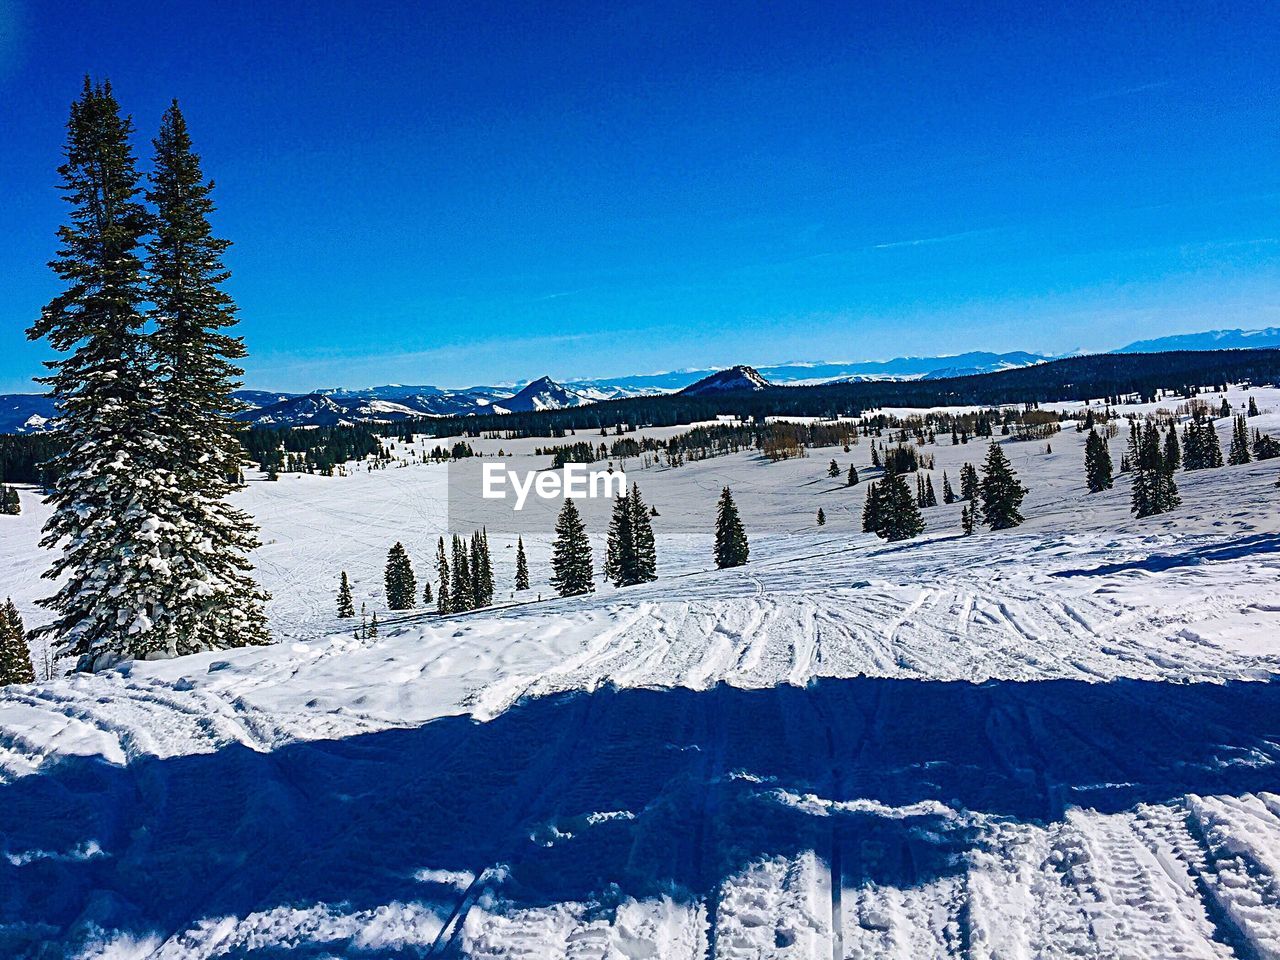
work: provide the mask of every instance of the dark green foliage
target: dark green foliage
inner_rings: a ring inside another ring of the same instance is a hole
[[[61,189],[72,210],[67,224],[58,229],[60,245],[52,267],[64,286],[28,332],[30,339],[44,338],[62,356],[49,364],[52,374],[41,378],[63,414],[54,423],[58,451],[45,469],[61,478],[50,498],[54,510],[44,529],[43,546],[61,549],[45,577],[61,584],[54,594],[40,602],[57,615],[44,632],[58,640],[62,653],[79,656],[81,669],[95,669],[127,657],[164,649],[175,641],[167,606],[147,612],[142,597],[175,595],[173,578],[162,559],[156,535],[145,529],[178,498],[172,474],[156,455],[165,448],[155,421],[156,377],[150,368],[141,306],[146,298],[140,245],[148,225],[131,147],[132,122],[122,116],[109,84],[94,85],[86,78],[82,95],[71,107]]]
[[[1251,394],[1248,398],[1248,403],[1247,416],[1251,418],[1259,415],[1259,410],[1255,399]]]
[[[828,470],[828,476],[831,478],[835,478],[840,475],[841,471],[836,460],[832,459],[830,462]]]
[[[0,484],[0,515],[19,515],[21,512],[21,505],[19,496],[17,491],[14,487]]]
[[[994,530],[1007,529],[1021,524],[1024,519],[1019,511],[1026,493],[999,444],[991,443],[985,460],[979,492],[983,522]]]
[[[523,544],[522,538],[518,538],[517,545],[515,579],[515,590],[520,591],[529,589],[529,576],[527,560]]]
[[[1113,465],[1106,439],[1091,429],[1086,437],[1085,450],[1085,463],[1086,485],[1091,494],[1113,488]]]
[[[962,508],[961,517],[961,523],[963,532],[965,536],[972,536],[975,530],[975,504],[966,502]]]
[[[355,613],[351,591],[347,573],[342,570],[340,580],[337,602],[337,617],[342,618],[353,618]]]
[[[397,541],[390,550],[385,569],[385,591],[388,607],[392,610],[411,609],[415,603],[417,591],[416,580],[408,554],[401,543]]]
[[[653,582],[657,578],[656,540],[653,532],[651,518],[657,514],[656,509],[651,510],[643,501],[637,485],[633,483],[630,495],[632,521],[634,525],[633,542],[635,551],[634,568],[635,583]]]
[[[1230,465],[1241,465],[1251,462],[1252,458],[1249,441],[1248,430],[1245,416],[1241,415],[1234,418],[1232,437],[1226,463]]]
[[[615,499],[608,538],[605,578],[620,587],[656,580],[656,547],[651,525],[649,511],[640,496],[637,486],[633,484],[631,492]]]
[[[1197,408],[1184,429],[1182,444],[1182,457],[1183,465],[1186,470],[1194,470],[1221,467],[1223,463],[1222,449],[1212,422],[1206,419],[1202,410]]]
[[[818,526],[824,526],[826,522],[825,514],[822,508],[818,508],[816,517],[816,521]]]
[[[1132,467],[1131,510],[1138,518],[1164,513],[1176,508],[1180,503],[1173,470],[1165,460],[1161,432],[1153,422],[1149,421],[1143,426],[1135,425],[1131,428],[1128,458]]]
[[[434,601],[433,590],[430,578],[424,578],[422,601],[423,606],[430,606]]]
[[[980,488],[978,474],[972,463],[966,463],[962,465],[960,474],[961,486],[961,498],[969,502],[976,502]]]
[[[1269,435],[1255,431],[1252,447],[1252,452],[1255,459],[1260,461],[1280,457],[1280,441]]]
[[[1179,469],[1182,463],[1182,456],[1176,428],[1172,427],[1165,433],[1163,449],[1163,461],[1165,469],[1171,473]]]
[[[948,505],[955,502],[957,498],[955,493],[950,483],[948,476],[944,470],[943,477],[943,502]]]
[[[586,594],[594,591],[591,546],[580,514],[572,498],[566,498],[556,524],[556,537],[553,545],[551,562],[552,570],[551,583],[561,597]]]
[[[888,470],[879,486],[878,525],[875,531],[882,538],[892,542],[902,541],[916,537],[925,530],[925,524],[903,474]]]
[[[874,481],[868,484],[862,516],[862,526],[863,532],[881,535],[883,527],[883,501],[879,483]]]
[[[714,554],[717,567],[723,569],[743,565],[749,561],[749,543],[729,487],[724,486],[718,502]]]
[[[857,485],[859,481],[859,476],[855,466],[850,463],[846,481],[846,485],[851,487]]]
[[[451,576],[449,591],[451,612],[466,612],[475,608],[475,598],[473,590],[470,559],[466,542],[456,534],[452,537]]]
[[[494,587],[491,558],[486,531],[482,529],[472,535],[470,560],[471,564],[473,598],[475,607],[479,608],[491,605],[493,601]]]
[[[35,678],[26,638],[26,634],[22,619],[11,599],[7,599],[0,609],[0,687],[15,683],[33,683]]]
[[[248,514],[226,502],[239,480],[245,457],[232,416],[243,407],[233,396],[243,371],[235,364],[246,355],[242,340],[225,332],[236,324],[236,305],[221,285],[230,277],[221,259],[230,242],[214,237],[208,218],[213,211],[212,184],[206,180],[176,100],[162,118],[147,198],[155,208],[148,252],[148,293],[154,330],[148,341],[157,379],[155,415],[165,443],[164,455],[180,491],[175,522],[186,522],[200,534],[173,537],[167,548],[169,564],[203,587],[197,594],[185,589],[178,623],[179,653],[270,642],[263,605],[267,598],[252,579],[248,554],[259,545],[256,526]]]
[[[919,454],[914,446],[899,445],[893,448],[886,448],[883,457],[884,470],[899,473],[916,472],[920,467]]]
[[[436,560],[438,583],[436,599],[438,613],[442,615],[453,612],[452,599],[450,592],[451,575],[443,537],[439,537]]]

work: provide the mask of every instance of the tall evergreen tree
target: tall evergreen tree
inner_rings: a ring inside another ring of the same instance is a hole
[[[1251,462],[1252,458],[1250,448],[1247,424],[1245,415],[1235,416],[1233,423],[1233,431],[1227,461],[1228,465],[1241,465]]]
[[[951,485],[947,474],[944,470],[943,477],[943,503],[949,505],[955,502],[957,498]]]
[[[26,639],[25,626],[11,598],[7,600],[0,608],[0,687],[15,683],[33,683],[35,676]]]
[[[1176,426],[1171,426],[1164,438],[1163,456],[1165,469],[1170,472],[1174,472],[1180,468],[1182,463],[1182,456]]]
[[[826,522],[825,514],[821,507],[817,510],[816,521],[818,526],[824,526]]]
[[[979,478],[976,470],[971,463],[966,462],[962,466],[960,474],[962,499],[975,503],[979,495]]]
[[[884,528],[883,505],[883,499],[879,483],[874,481],[868,484],[862,516],[862,526],[863,532],[881,535]]]
[[[835,478],[839,476],[841,471],[836,460],[832,459],[830,462],[828,469],[828,476],[831,478]]]
[[[1086,436],[1085,449],[1085,465],[1086,485],[1090,493],[1095,493],[1111,488],[1113,484],[1113,465],[1105,438],[1091,429]]]
[[[566,498],[556,524],[551,563],[552,570],[551,583],[562,597],[586,594],[594,591],[591,545],[579,512],[572,498]]]
[[[629,495],[624,494],[615,498],[608,535],[604,573],[606,579],[618,587],[626,586],[635,583],[635,558],[633,504]]]
[[[515,584],[515,590],[520,591],[529,589],[529,575],[526,554],[523,546],[522,537],[518,537],[516,559]]]
[[[252,580],[248,553],[259,545],[256,526],[247,514],[228,503],[229,494],[238,486],[244,458],[232,415],[243,407],[233,396],[243,372],[235,363],[246,355],[242,340],[225,332],[236,323],[236,305],[222,287],[229,275],[221,259],[230,242],[214,236],[208,218],[214,209],[211,182],[206,181],[176,100],[165,113],[154,145],[155,157],[148,198],[154,206],[153,237],[148,246],[149,294],[154,331],[149,340],[158,377],[155,416],[165,446],[164,455],[175,476],[180,498],[168,505],[172,530],[166,538],[167,561],[181,578],[175,654],[270,642],[263,605],[267,597]]]
[[[65,286],[27,333],[31,339],[44,338],[62,357],[47,364],[53,373],[41,379],[60,410],[53,427],[59,453],[45,466],[58,481],[48,499],[53,511],[44,528],[43,546],[60,550],[45,576],[60,583],[55,593],[40,602],[56,616],[41,632],[57,641],[59,655],[77,655],[79,669],[100,669],[128,657],[173,654],[176,641],[172,603],[180,593],[185,572],[171,568],[165,545],[174,532],[167,527],[168,505],[179,499],[175,476],[164,459],[167,443],[155,416],[156,378],[150,367],[141,307],[146,296],[140,251],[149,218],[139,200],[139,179],[129,142],[133,123],[122,116],[109,84],[93,85],[86,79],[82,95],[71,107],[61,189],[72,208],[68,223],[58,229],[60,247],[51,266]]]
[[[1251,394],[1248,398],[1248,404],[1247,415],[1250,419],[1259,415],[1259,409],[1257,405],[1256,400]]]
[[[457,535],[453,535],[452,542],[451,573],[450,592],[452,612],[464,612],[474,609],[475,604],[471,576],[471,566],[467,542]]]
[[[936,507],[938,502],[931,475],[925,476],[924,505],[927,508]]]
[[[438,544],[436,562],[438,581],[438,587],[436,595],[437,613],[443,615],[453,612],[452,601],[450,591],[451,575],[443,537],[439,537]]]
[[[743,565],[749,561],[749,543],[729,487],[724,486],[718,504],[714,553],[717,567],[722,569]]]
[[[476,608],[486,607],[492,604],[494,590],[493,586],[492,567],[486,532],[482,530],[473,533],[471,544],[471,575],[474,604]]]
[[[390,610],[401,610],[413,608],[417,593],[416,580],[408,554],[400,542],[396,542],[389,551],[384,575],[386,600]]]
[[[847,475],[846,484],[851,487],[857,485],[859,481],[859,476],[855,466],[851,463]]]
[[[337,616],[344,619],[353,618],[355,614],[353,600],[348,577],[346,571],[341,571],[337,602]]]
[[[965,502],[961,514],[961,523],[963,532],[965,536],[972,536],[975,530],[975,506],[973,503]]]
[[[422,603],[424,607],[432,605],[434,601],[433,590],[430,578],[428,577],[423,580],[423,588]]]
[[[1020,508],[1027,491],[1021,484],[999,444],[992,442],[989,447],[979,491],[983,521],[994,530],[1007,529],[1021,524],[1024,519],[1020,513]]]
[[[632,502],[631,515],[634,527],[633,540],[635,555],[635,575],[637,583],[651,582],[657,579],[657,566],[656,543],[651,518],[656,514],[656,510],[652,510],[644,503],[637,485],[633,483],[630,496]]]

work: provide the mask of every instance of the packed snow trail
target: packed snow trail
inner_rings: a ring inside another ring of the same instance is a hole
[[[263,752],[236,745],[210,753],[112,763],[72,756],[0,787],[0,881],[5,956],[35,955],[38,942],[76,945],[102,935],[157,938],[155,956],[234,955],[255,946],[290,947],[292,956],[323,956],[352,943],[351,918],[396,915],[403,942],[376,944],[375,955],[454,953],[556,956],[582,931],[595,929],[606,946],[637,934],[617,928],[627,911],[662,910],[690,938],[699,936],[694,914],[711,897],[715,957],[820,956],[838,925],[847,957],[951,956],[1019,936],[1049,957],[1074,924],[1093,945],[1145,942],[1153,957],[1181,942],[1208,956],[1271,956],[1280,928],[1276,879],[1280,801],[1280,685],[1268,683],[1176,684],[1123,680],[966,683],[863,678],[752,690],[598,690],[525,700],[488,722],[447,716],[418,727],[295,743]],[[821,890],[833,882],[844,890],[838,920]],[[837,877],[825,878],[834,832],[841,850]],[[654,955],[681,955],[670,942],[652,944]],[[1046,941],[1045,924],[1062,928]]]

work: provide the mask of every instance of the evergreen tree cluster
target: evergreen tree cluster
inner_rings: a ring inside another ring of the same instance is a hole
[[[1232,435],[1227,461],[1228,465],[1241,465],[1251,462],[1252,456],[1246,417],[1242,415],[1234,417]]]
[[[438,585],[435,593],[437,612],[441,614],[462,613],[492,605],[495,591],[491,554],[486,530],[474,531],[470,538],[453,535],[447,553],[444,538],[439,538],[437,549],[437,567]]]
[[[868,484],[862,519],[863,530],[888,541],[895,542],[914,538],[924,531],[925,523],[920,514],[917,499],[913,497],[903,474],[888,469],[881,479]]]
[[[1085,463],[1086,485],[1091,494],[1113,488],[1113,464],[1106,440],[1094,430],[1090,428],[1085,445]]]
[[[1222,467],[1224,462],[1222,451],[1213,422],[1205,416],[1202,407],[1196,406],[1190,419],[1184,428],[1182,443],[1182,459],[1184,470],[1195,470]]]
[[[1128,458],[1131,468],[1131,511],[1139,518],[1169,512],[1181,504],[1174,476],[1175,467],[1166,454],[1166,446],[1159,427],[1149,419],[1144,425],[1134,424],[1130,433]]]
[[[19,515],[21,512],[21,503],[17,490],[13,487],[0,483],[0,515]]]
[[[0,608],[0,687],[15,683],[32,683],[36,679],[26,639],[26,632],[22,620],[12,599],[8,599]]]
[[[208,219],[214,204],[176,102],[166,111],[156,140],[153,170],[145,188],[131,152],[132,122],[121,114],[110,85],[86,81],[81,96],[72,106],[61,174],[63,195],[71,208],[52,267],[64,286],[27,333],[33,339],[44,338],[59,355],[42,381],[61,412],[52,425],[57,451],[44,469],[56,479],[42,545],[60,550],[45,577],[60,582],[54,594],[40,602],[56,616],[42,631],[57,642],[59,655],[76,655],[80,669],[99,669],[126,658],[154,658],[268,642],[263,593],[252,581],[247,554],[258,543],[251,519],[226,501],[238,481],[244,456],[232,418],[243,343],[225,332],[235,323],[235,305],[221,287],[228,275],[220,260],[228,242],[214,237]]]
[[[637,484],[633,483],[630,493],[615,499],[609,531],[604,574],[615,586],[622,587],[656,580],[656,547],[649,509],[642,500]]]

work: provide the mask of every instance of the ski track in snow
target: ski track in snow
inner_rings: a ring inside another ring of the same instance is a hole
[[[0,955],[20,957],[526,957],[576,960],[822,958],[1280,958],[1280,693],[1272,693],[1280,664],[1280,520],[1273,463],[1179,477],[1185,508],[1140,524],[1126,517],[1124,488],[1088,500],[1075,491],[1079,437],[1063,433],[1040,463],[1029,443],[1008,448],[1032,493],[1021,529],[960,538],[955,506],[930,511],[926,538],[887,545],[847,531],[856,509],[828,505],[829,527],[801,525],[831,491],[794,493],[827,456],[767,466],[743,454],[637,478],[676,529],[693,524],[680,490],[714,491],[725,477],[765,501],[753,519],[750,493],[737,494],[752,537],[752,564],[735,572],[705,570],[706,539],[659,531],[664,576],[657,584],[441,618],[423,611],[389,616],[380,639],[353,639],[320,606],[339,563],[357,569],[358,595],[370,602],[387,542],[404,538],[424,569],[442,518],[431,467],[393,470],[369,478],[299,479],[296,491],[250,489],[267,542],[258,559],[281,643],[0,690]],[[32,547],[0,547],[23,613],[30,612]],[[938,445],[939,472],[979,455],[980,449]],[[353,483],[388,495],[372,503],[329,495]],[[546,545],[526,536],[532,566],[545,562]],[[38,506],[19,519],[33,539]]]

